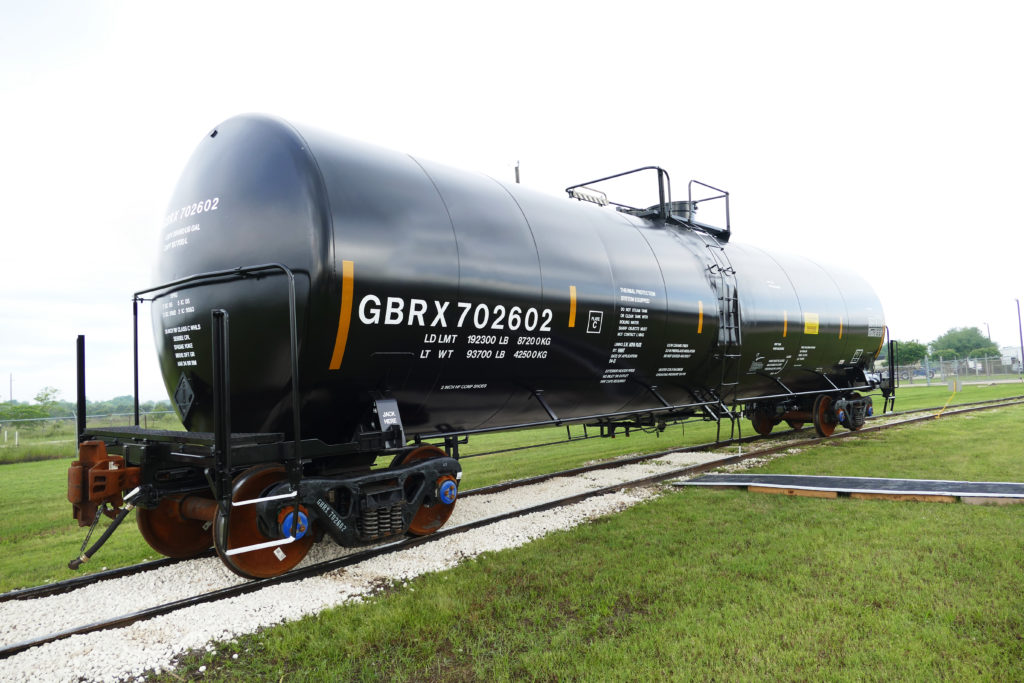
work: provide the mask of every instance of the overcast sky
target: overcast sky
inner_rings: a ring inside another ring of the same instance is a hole
[[[1017,3],[1005,2],[585,2],[190,2],[160,3],[0,0],[0,194],[0,397],[26,401],[47,385],[74,400],[74,337],[87,335],[90,399],[131,393],[131,293],[150,285],[158,227],[179,173],[199,140],[220,121],[242,112],[264,112],[509,181],[519,160],[524,184],[558,195],[567,185],[642,165],[657,164],[672,172],[678,195],[690,177],[730,190],[734,240],[844,265],[863,273],[880,293],[893,337],[929,341],[954,326],[977,326],[1003,347],[1019,344],[1015,298],[1024,296],[1021,272],[1024,115],[1020,86],[1024,52]],[[163,399],[146,318],[142,326],[142,399]]]

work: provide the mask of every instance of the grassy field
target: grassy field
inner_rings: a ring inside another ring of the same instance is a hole
[[[73,419],[49,419],[5,423],[0,426],[0,465],[5,464],[52,459],[74,459],[77,453],[75,433],[76,425]],[[141,426],[154,429],[171,430],[184,429],[174,413],[141,414]],[[118,426],[122,427],[134,424],[134,417],[129,414],[88,419],[87,428]]]
[[[0,489],[0,592],[67,578],[76,574],[66,568],[67,562],[78,554],[86,529],[80,529],[71,517],[71,508],[66,499],[66,472],[71,456],[60,458],[0,465],[0,475],[4,484]],[[561,443],[498,455],[466,458],[463,462],[464,472],[462,488],[472,488],[580,465],[589,461],[632,453],[654,452],[674,447],[708,442],[714,439],[715,431],[713,424],[693,423],[684,427],[676,426],[659,435],[634,432],[632,436]],[[98,571],[106,567],[119,567],[159,557],[145,544],[130,518],[80,572]],[[462,450],[465,456],[524,445],[565,440],[565,428],[550,428],[523,432],[503,433],[473,438]],[[897,407],[901,409],[941,406],[951,396],[945,387],[922,387],[900,392]],[[953,397],[953,404],[1023,394],[1024,387],[1017,384],[968,385]],[[744,434],[751,433],[748,424]]]
[[[739,492],[683,489],[584,527],[552,535],[515,550],[485,555],[448,572],[428,575],[369,599],[247,637],[184,660],[178,674],[189,679],[204,665],[203,680],[399,680],[403,681],[816,679],[837,680],[945,679],[1018,680],[1024,677],[1024,505],[996,506],[791,498]],[[817,446],[767,464],[761,471],[771,472],[1024,481],[1024,462],[1016,439],[1024,408],[1015,407],[937,421]]]

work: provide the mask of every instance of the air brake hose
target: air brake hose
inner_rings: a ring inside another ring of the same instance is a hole
[[[128,504],[122,508],[111,524],[107,527],[99,539],[85,552],[79,557],[73,560],[68,563],[68,568],[74,570],[78,569],[81,565],[88,561],[91,557],[106,541],[112,534],[128,514],[135,506]]]
[[[90,559],[108,539],[121,523],[128,514],[135,506],[132,501],[141,493],[141,488],[137,487],[123,497],[125,505],[97,541],[90,548],[77,558],[72,560],[68,564],[68,569],[75,570]],[[100,512],[97,509],[97,516],[92,528],[89,533],[90,536],[99,518]],[[86,541],[89,539],[87,534]]]

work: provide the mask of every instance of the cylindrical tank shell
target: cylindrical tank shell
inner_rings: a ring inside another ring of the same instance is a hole
[[[549,420],[551,413],[564,420],[695,403],[709,389],[737,398],[822,387],[821,372],[839,378],[871,364],[881,343],[881,307],[869,286],[854,275],[823,268],[812,262],[731,244],[722,251],[734,267],[742,345],[726,349],[720,337],[721,283],[709,239],[686,227],[652,221],[581,202],[549,196],[495,180],[260,116],[242,116],[225,121],[201,141],[171,198],[156,278],[161,283],[201,273],[276,261],[296,272],[303,435],[333,442],[348,440],[367,421],[374,398],[397,398],[407,435],[489,428]],[[164,382],[172,395],[184,375],[196,397],[184,421],[193,430],[212,430],[210,309],[229,311],[233,430],[290,432],[290,382],[287,291],[283,276],[269,276],[181,288],[154,301],[153,319]]]

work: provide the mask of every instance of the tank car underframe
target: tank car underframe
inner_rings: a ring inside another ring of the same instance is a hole
[[[135,427],[88,430],[84,427],[85,403],[84,338],[79,337],[79,459],[69,470],[68,497],[80,526],[95,526],[101,512],[116,518],[98,542],[68,565],[73,569],[88,561],[132,508],[139,507],[138,526],[149,544],[164,555],[191,557],[213,545],[229,569],[248,578],[272,577],[295,566],[317,537],[326,533],[343,545],[363,545],[407,533],[429,534],[447,521],[455,502],[462,467],[437,446],[407,445],[400,420],[392,421],[387,428],[363,430],[353,442],[329,446],[318,439],[301,439],[297,392],[293,390],[296,439],[287,441],[281,433],[231,433],[230,379],[228,351],[228,314],[222,310],[212,311],[214,432],[185,432],[140,429],[137,396]],[[298,384],[293,276],[288,268],[273,263],[246,271],[280,270],[288,276],[291,311],[293,388]],[[395,453],[391,467],[370,471],[376,456]],[[188,282],[238,276],[240,269],[189,278]],[[377,400],[378,414],[398,406],[393,400]],[[136,319],[141,292],[132,301]],[[338,473],[338,462],[347,462],[347,467]]]
[[[820,391],[792,392],[777,378],[772,378],[786,393],[755,397],[738,401],[744,405],[743,413],[750,421],[755,431],[763,436],[769,434],[774,426],[784,421],[792,428],[798,429],[810,421],[820,437],[830,436],[839,424],[853,431],[860,429],[873,413],[873,402],[870,396],[863,396],[858,392],[870,392],[880,387],[887,400],[891,392],[878,373],[862,373],[861,382],[851,381],[849,387],[839,387],[824,373],[815,373],[820,375],[831,387]]]
[[[90,430],[83,436],[79,460],[71,469],[79,475],[69,479],[69,498],[76,502],[75,515],[82,527],[91,524],[105,504],[119,511],[127,498],[139,511],[139,524],[145,538],[156,550],[170,557],[191,557],[214,544],[231,570],[248,577],[271,576],[281,572],[262,569],[269,562],[240,555],[241,539],[250,539],[248,545],[275,543],[254,549],[251,556],[272,555],[275,547],[295,542],[287,533],[300,518],[311,537],[326,534],[341,545],[357,547],[406,533],[421,510],[439,509],[446,513],[434,529],[418,529],[425,534],[441,526],[454,505],[455,490],[462,475],[459,463],[436,447],[425,447],[428,452],[413,460],[402,460],[417,449],[410,447],[397,450],[396,463],[392,467],[322,476],[315,474],[320,458],[354,453],[354,445],[329,446],[317,440],[305,440],[299,486],[291,486],[285,464],[297,444],[282,439],[280,434],[232,434],[227,484],[218,497],[217,474],[224,467],[214,452],[215,434],[162,431],[128,427]],[[257,471],[276,468],[274,475],[258,484],[247,483]],[[211,524],[222,536],[211,536]]]

